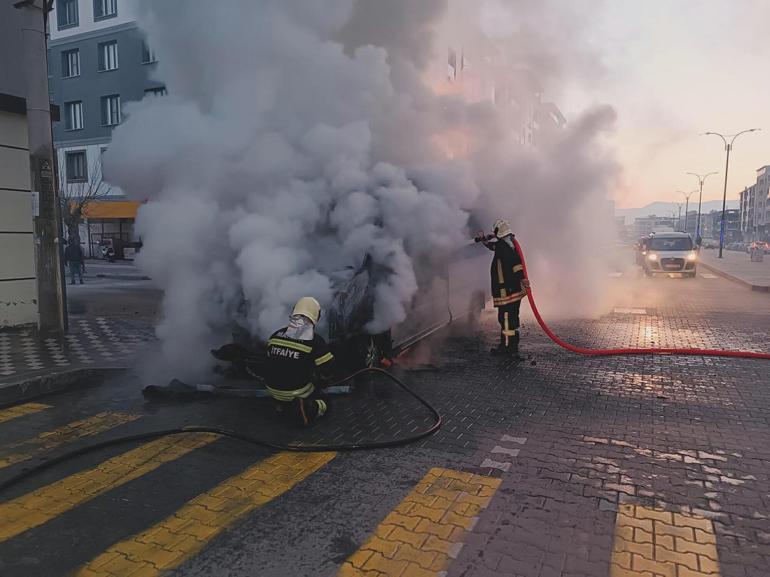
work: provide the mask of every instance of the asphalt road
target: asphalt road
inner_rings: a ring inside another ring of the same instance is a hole
[[[0,576],[292,576],[377,575],[663,577],[717,576],[734,577],[766,576],[770,560],[770,362],[751,360],[664,356],[585,358],[557,349],[525,315],[523,347],[531,360],[517,365],[488,356],[496,331],[493,311],[486,311],[478,325],[454,328],[406,358],[405,379],[441,411],[445,423],[436,435],[409,447],[371,452],[306,454],[277,452],[226,439],[197,434],[114,447],[55,466],[0,495]],[[353,395],[337,399],[327,421],[306,432],[287,427],[264,401],[224,400],[178,403],[146,403],[139,394],[144,382],[138,371],[112,382],[0,411],[0,481],[47,457],[117,435],[190,424],[213,424],[277,441],[350,442],[399,437],[429,425],[429,414],[383,381],[362,382]],[[770,299],[702,271],[696,279],[640,278],[631,270],[606,280],[610,300],[593,319],[558,320],[553,326],[564,338],[587,346],[681,346],[770,351]],[[123,286],[97,291],[105,302],[123,300]]]
[[[158,317],[162,293],[131,261],[118,261],[114,263],[97,260],[89,260],[86,264],[86,271],[83,284],[71,284],[71,279],[67,271],[67,301],[70,315],[81,318],[100,316],[115,318],[130,317],[151,321]]]

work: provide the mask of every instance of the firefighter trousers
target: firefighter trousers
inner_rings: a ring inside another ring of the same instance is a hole
[[[304,398],[296,398],[290,401],[277,401],[279,412],[304,427],[306,427],[313,423],[323,416],[329,409],[329,403],[325,396],[320,393],[316,389],[308,396]]]
[[[520,323],[519,316],[521,301],[520,301],[498,307],[498,320],[501,327],[501,346],[508,348],[518,348]]]

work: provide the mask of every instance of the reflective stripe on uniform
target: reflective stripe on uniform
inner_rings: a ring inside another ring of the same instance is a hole
[[[318,406],[318,415],[319,417],[324,415],[327,411],[328,407],[325,401],[321,399],[316,399],[316,402]]]
[[[513,270],[514,273],[516,273],[520,271],[523,271],[523,265],[519,265],[521,264],[517,265],[514,265]]]
[[[506,338],[506,342],[508,337],[515,336],[517,331],[514,328],[513,331],[510,327],[509,317],[509,313],[505,311],[504,316],[504,320],[503,324],[502,333]]]
[[[315,389],[313,383],[309,383],[300,389],[289,391],[275,389],[268,386],[267,389],[270,394],[275,400],[284,401],[291,401],[298,398],[305,398],[314,392]]]
[[[503,328],[502,333],[504,337],[506,348],[509,344],[509,313],[505,311],[504,316]]]
[[[494,306],[502,306],[507,304],[511,304],[518,301],[522,300],[526,295],[526,291],[522,291],[503,297],[497,298],[493,298],[493,302]]]
[[[318,366],[330,361],[334,358],[331,352],[329,352],[314,360],[315,361],[315,365]]]
[[[502,260],[498,258],[497,263],[498,282],[503,285],[505,281],[504,278],[502,264]]]
[[[273,338],[268,340],[267,344],[270,346],[281,346],[293,349],[301,352],[308,353],[312,353],[312,347],[291,341],[286,340],[278,338]]]

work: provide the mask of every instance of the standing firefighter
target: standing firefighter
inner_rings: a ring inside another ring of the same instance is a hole
[[[267,384],[269,393],[279,404],[279,410],[304,426],[308,425],[323,416],[329,409],[328,401],[321,397],[316,387],[328,383],[329,369],[332,364],[333,356],[323,338],[315,334],[315,326],[320,318],[321,308],[317,300],[311,297],[303,297],[296,303],[288,326],[275,332],[268,341]]]
[[[524,278],[522,263],[513,241],[513,234],[507,221],[498,219],[493,226],[493,231],[492,235],[486,235],[482,232],[476,236],[475,240],[482,243],[494,253],[491,269],[491,289],[494,305],[498,310],[498,319],[501,327],[500,344],[490,352],[497,355],[508,355],[520,361],[519,351],[520,331],[519,313],[521,301],[526,295],[530,282]]]

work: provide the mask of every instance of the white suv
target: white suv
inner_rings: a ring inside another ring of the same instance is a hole
[[[671,233],[656,233],[648,239],[642,265],[645,273],[650,276],[656,273],[680,273],[688,277],[695,277],[698,255],[691,237],[688,233],[673,232]]]

